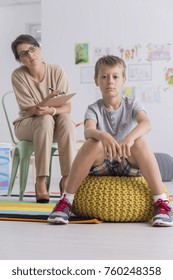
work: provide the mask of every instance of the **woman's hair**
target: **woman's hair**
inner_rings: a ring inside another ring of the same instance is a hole
[[[17,46],[20,44],[28,44],[33,45],[39,47],[40,47],[40,46],[36,39],[30,35],[25,34],[21,34],[23,35],[20,35],[12,42],[11,47],[12,50],[16,60],[20,59],[19,58],[19,56],[17,50]]]
[[[126,76],[126,66],[123,60],[120,58],[116,56],[110,55],[106,55],[108,56],[104,56],[99,59],[96,63],[95,68],[95,74],[94,78],[97,79],[99,71],[101,66],[103,65],[112,66],[110,67],[118,65],[122,67],[122,70],[123,78],[127,77]]]

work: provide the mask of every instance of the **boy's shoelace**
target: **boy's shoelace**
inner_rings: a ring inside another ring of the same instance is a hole
[[[158,199],[158,201],[154,203],[154,207],[157,208],[159,213],[162,214],[167,214],[170,210],[171,212],[171,209],[168,205],[168,201],[165,201],[161,199]]]
[[[55,207],[53,211],[53,212],[64,211],[67,207],[71,208],[70,202],[69,204],[68,202],[65,198],[65,196],[64,194],[64,198],[61,200],[59,202]]]

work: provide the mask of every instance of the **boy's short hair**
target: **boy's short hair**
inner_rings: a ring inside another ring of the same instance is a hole
[[[116,56],[112,55],[102,56],[96,63],[95,66],[95,74],[94,78],[97,79],[100,68],[102,65],[113,66],[114,66],[118,65],[122,67],[122,70],[123,78],[126,78],[126,66],[123,60],[120,58]]]

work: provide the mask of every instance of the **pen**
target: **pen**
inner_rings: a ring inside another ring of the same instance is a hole
[[[59,96],[63,96],[67,94],[65,92],[61,92],[60,91]],[[51,87],[47,88],[52,91],[53,91],[55,90]]]
[[[51,87],[47,88],[52,91],[53,91],[55,90]]]

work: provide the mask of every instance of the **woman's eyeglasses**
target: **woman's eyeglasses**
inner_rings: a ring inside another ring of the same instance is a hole
[[[23,51],[20,53],[18,54],[20,55],[18,55],[20,59],[22,59],[28,56],[30,54],[28,53],[33,53],[37,50],[37,46],[31,46],[27,51]]]

